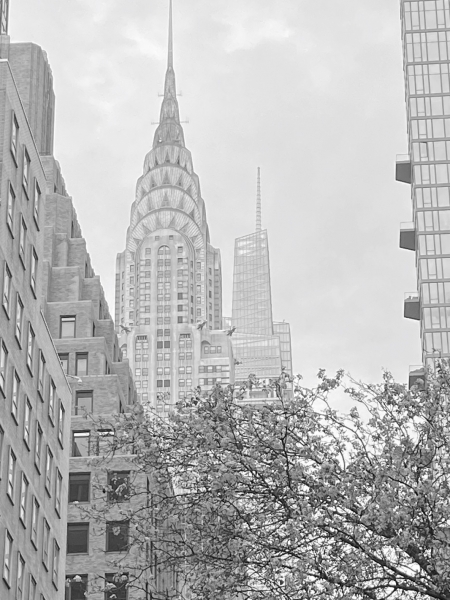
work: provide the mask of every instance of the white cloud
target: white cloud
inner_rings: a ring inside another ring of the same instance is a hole
[[[228,5],[226,14],[218,18],[228,29],[225,41],[225,51],[230,53],[239,50],[247,50],[253,48],[266,41],[285,41],[292,35],[292,31],[288,26],[284,19],[279,19],[263,15],[258,7],[253,8],[249,5]]]

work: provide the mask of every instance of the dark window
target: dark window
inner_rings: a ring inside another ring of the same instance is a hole
[[[66,584],[65,589],[65,600],[86,600],[87,596],[87,589],[88,575],[67,575],[65,580]]]
[[[125,471],[123,472],[110,472],[108,475],[108,484],[110,488],[108,491],[108,501],[115,502],[123,502],[129,500],[129,489],[130,471]]]
[[[87,553],[88,551],[89,527],[89,523],[68,523],[67,528],[67,554],[74,554]]]
[[[93,410],[93,391],[77,391],[76,394],[75,400],[74,415],[83,415],[86,413],[91,413]]]
[[[170,387],[170,380],[164,380],[164,387]]]
[[[163,348],[163,342],[161,341],[157,341],[157,349],[159,349]]]
[[[88,375],[88,353],[77,353],[76,356],[76,369],[75,374],[78,376],[84,376]]]
[[[90,456],[90,431],[73,431],[72,438],[72,457]]]
[[[105,600],[127,600],[127,590],[126,586],[128,581],[128,577],[127,574],[105,574],[105,582],[113,585],[113,587],[108,586],[109,589],[105,592]]]
[[[128,543],[129,521],[113,521],[111,522],[107,522],[106,527],[106,552],[120,552],[128,550]]]
[[[76,316],[60,316],[60,338],[71,338],[75,337],[75,330]]]
[[[88,502],[90,495],[90,473],[69,473],[69,503],[76,502]]]
[[[69,354],[63,353],[65,354],[59,354],[59,359],[61,363],[62,368],[64,372],[64,373],[68,374],[69,366]]]
[[[163,381],[161,380],[157,380],[157,386],[158,388],[163,387]]]
[[[170,348],[170,341],[164,341],[164,348]]]

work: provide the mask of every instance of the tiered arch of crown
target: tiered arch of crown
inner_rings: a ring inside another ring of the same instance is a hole
[[[132,206],[130,224],[127,237],[127,250],[134,255],[145,237],[159,230],[173,230],[183,235],[194,247],[198,255],[204,251],[209,240],[209,236],[204,202],[201,196],[199,179],[193,169],[191,153],[185,147],[183,130],[180,121],[173,64],[172,33],[171,17],[170,16],[168,65],[166,75],[164,97],[162,104],[159,124],[154,137],[153,148],[147,155],[144,162],[143,174],[137,182],[135,201]]]

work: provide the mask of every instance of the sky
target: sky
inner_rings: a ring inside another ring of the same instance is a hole
[[[320,0],[174,0],[174,63],[185,134],[205,200],[212,244],[222,250],[224,314],[231,314],[234,239],[255,230],[256,170],[261,166],[263,225],[269,232],[274,319],[291,323],[294,369],[311,386],[319,369],[342,369],[367,382],[381,381],[382,369],[389,369],[399,381],[407,381],[409,366],[421,363],[419,322],[403,319],[403,293],[416,290],[414,252],[399,249],[399,225],[412,219],[410,187],[395,181],[395,155],[407,152],[399,0]],[[168,0],[11,0],[9,29],[12,41],[32,41],[45,48],[52,68],[56,98],[55,152],[76,209],[96,274],[100,275],[112,315],[114,311],[115,256],[124,249],[130,210],[146,152],[150,151],[161,102],[167,55]]]

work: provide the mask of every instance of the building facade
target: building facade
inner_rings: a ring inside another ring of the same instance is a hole
[[[449,71],[450,49],[450,6],[448,0],[419,1],[415,0],[401,0],[401,11],[404,71],[406,98],[408,143],[408,154],[397,156],[396,179],[411,186],[412,221],[401,225],[400,247],[415,252],[417,272],[417,291],[405,294],[404,307],[404,317],[420,321],[420,329],[423,365],[433,366],[436,358],[450,356],[450,76]],[[410,384],[423,373],[423,366],[410,368]]]
[[[168,64],[159,124],[154,135],[153,146],[145,158],[143,175],[137,182],[135,201],[132,206],[125,251],[118,255],[116,265],[116,325],[123,351],[128,355],[135,377],[138,394],[143,403],[162,411],[186,395],[202,381],[202,386],[209,387],[218,382],[229,383],[233,378],[232,348],[229,337],[222,330],[222,281],[220,251],[211,245],[205,203],[201,195],[199,179],[193,168],[192,157],[184,142],[184,134],[180,119],[173,64],[172,6],[170,4]]]
[[[256,231],[235,240],[232,310],[231,326],[236,329],[232,339],[233,349],[236,362],[236,382],[246,381],[251,373],[259,380],[269,379],[273,380],[279,377],[283,367],[289,375],[292,375],[292,358],[289,322],[273,322],[269,252],[268,231],[261,228],[261,194],[260,171],[258,167],[257,192]]]
[[[25,80],[25,65],[18,69],[16,48],[6,35],[1,35],[0,86],[0,187],[0,288],[1,292],[0,329],[0,594],[2,600],[30,598],[40,600],[56,600],[64,596],[64,567],[66,551],[66,536],[71,392],[54,347],[44,310],[45,286],[45,244],[46,178],[37,126],[29,116],[46,102],[45,96],[52,95],[51,76],[45,93],[37,85],[39,77],[28,83],[28,92],[34,96],[27,106],[21,95],[21,85]],[[27,45],[46,72],[51,74],[43,51],[35,45]],[[39,125],[41,137],[53,138],[53,121],[51,117]],[[1,32],[6,33],[7,1],[0,4]]]

